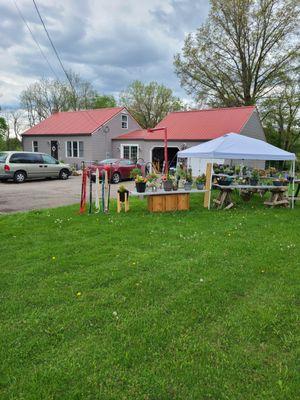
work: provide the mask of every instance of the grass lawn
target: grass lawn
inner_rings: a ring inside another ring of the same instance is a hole
[[[135,199],[131,201],[131,212],[116,215],[114,204],[110,215],[79,216],[77,206],[0,217],[1,273],[0,341],[1,349],[0,400],[131,399],[152,400],[191,399],[200,400],[297,399],[299,395],[299,313],[300,209],[265,209],[259,200],[242,205],[231,211],[204,211],[200,196],[193,196],[190,212],[163,214],[148,214],[145,202]]]

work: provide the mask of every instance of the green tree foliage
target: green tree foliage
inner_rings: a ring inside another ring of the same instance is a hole
[[[276,96],[274,96],[264,100],[261,108],[262,112],[261,112],[266,134],[268,141],[288,151],[297,151],[298,147],[300,144],[300,92],[299,81],[296,74],[293,79],[291,78],[286,78],[283,84],[277,89]]]
[[[120,95],[120,103],[124,106],[126,106],[129,111],[137,121],[143,128],[154,128],[170,111],[177,111],[183,108],[183,106],[179,98],[174,96],[172,90],[155,82],[150,82],[149,84],[145,84],[139,81],[135,81]]]
[[[7,136],[9,129],[8,125],[4,117],[0,117],[0,150],[5,150],[6,148],[6,142]]]
[[[116,107],[117,105],[114,96],[110,95],[100,95],[98,94],[92,101],[91,108],[97,109],[100,108],[109,108]]]
[[[211,9],[208,19],[198,30],[196,34],[190,34],[185,41],[182,53],[175,56],[175,69],[183,87],[199,101],[204,99],[208,104],[229,106],[252,105],[272,91],[281,82],[282,72],[287,72],[299,49],[299,43],[295,38],[295,32],[299,15],[299,1],[293,0],[211,0]]]

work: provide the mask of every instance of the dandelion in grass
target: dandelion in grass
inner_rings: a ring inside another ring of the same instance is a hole
[[[77,297],[80,297],[82,294],[79,290],[76,294]]]
[[[52,256],[52,259],[53,261],[57,259],[56,258],[55,256]]]

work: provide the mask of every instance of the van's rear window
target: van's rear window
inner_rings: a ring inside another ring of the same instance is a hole
[[[5,163],[6,159],[8,155],[7,153],[1,153],[0,151],[0,163]]]

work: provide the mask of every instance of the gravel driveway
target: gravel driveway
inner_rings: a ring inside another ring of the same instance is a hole
[[[37,210],[43,208],[51,208],[78,203],[80,202],[81,184],[81,177],[70,177],[67,181],[57,180],[28,181],[22,184],[16,184],[12,182],[0,183],[0,213],[7,213],[21,211]],[[116,193],[119,186],[111,184],[111,196],[112,198],[116,197]],[[123,182],[123,184],[131,190],[134,186],[133,182]]]

